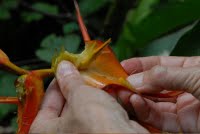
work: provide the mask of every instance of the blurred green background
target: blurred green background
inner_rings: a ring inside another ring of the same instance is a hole
[[[129,58],[133,57],[157,55],[170,56],[196,56],[200,55],[200,0],[78,0],[80,7],[80,9],[89,33],[92,39],[96,39],[105,40],[109,38],[112,38],[111,46],[115,52],[120,61]],[[83,49],[84,45],[75,17],[73,1],[71,0],[0,0],[0,49],[7,53],[11,60],[17,65],[31,69],[44,68],[50,67],[52,56],[63,46],[69,51],[74,53],[79,52]],[[0,133],[13,133],[17,127],[16,122],[16,106],[10,105],[0,104]],[[0,74],[0,96],[15,96],[15,91],[13,83],[17,77],[1,71]]]

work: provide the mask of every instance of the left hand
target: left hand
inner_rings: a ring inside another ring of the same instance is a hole
[[[120,100],[125,100],[129,96],[131,102],[138,120],[150,124],[155,127],[161,130],[169,132],[174,132],[179,133],[180,131],[184,133],[200,133],[200,70],[200,56],[192,57],[185,57],[151,56],[153,57],[134,58],[123,61],[122,64],[124,68],[130,76],[126,79],[135,87],[138,92],[143,93],[154,93],[169,89],[172,91],[179,89],[181,91],[185,91],[185,93],[179,95],[176,99],[176,103],[170,102],[155,102],[148,99],[142,97],[136,94],[131,95],[131,92],[121,92],[119,96],[122,96]]]
[[[104,91],[87,85],[86,84],[81,77],[79,73],[71,63],[65,61],[59,64],[56,75],[56,80],[53,80],[47,90],[44,98],[43,103],[30,129],[30,133],[76,133],[74,132],[83,133],[149,133],[146,129],[139,125],[137,122],[129,120],[128,116],[125,110],[119,105],[117,101]]]

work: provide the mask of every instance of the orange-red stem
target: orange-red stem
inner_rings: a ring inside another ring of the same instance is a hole
[[[82,35],[85,42],[88,41],[90,41],[91,40],[89,35],[87,31],[87,28],[86,28],[82,18],[80,12],[78,4],[76,0],[74,0],[75,7],[76,11],[76,14],[78,22]]]
[[[0,97],[0,103],[13,104],[14,104],[18,105],[19,103],[19,101],[17,97]]]

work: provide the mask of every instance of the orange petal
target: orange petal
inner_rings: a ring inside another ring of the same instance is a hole
[[[31,72],[27,75],[26,76],[23,83],[21,84],[24,86],[25,90],[25,97],[21,104],[18,108],[18,123],[19,127],[18,129],[18,133],[24,133],[24,134],[29,132],[30,127],[37,114],[40,107],[41,102],[44,94],[43,80],[41,78],[35,71]]]

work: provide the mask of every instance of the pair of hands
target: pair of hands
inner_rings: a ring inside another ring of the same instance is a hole
[[[99,132],[108,133],[121,133],[119,132],[128,133],[149,133],[146,129],[136,122],[129,119],[125,110],[119,105],[117,101],[105,92],[99,89],[86,85],[81,77],[79,73],[71,63],[65,61],[59,64],[56,76],[57,80],[52,81],[47,90],[41,108],[30,129],[30,133],[59,133],[78,132],[95,133]],[[145,58],[134,58],[122,62],[122,65],[129,75],[128,80],[139,92],[146,93],[150,93],[159,92],[166,89],[176,90],[180,89],[187,92],[178,96],[176,103],[168,102],[154,102],[135,94],[130,97],[130,101],[134,109],[138,119],[142,121],[150,124],[164,131],[174,132],[178,132],[182,131],[187,132],[200,132],[200,119],[199,115],[200,109],[200,84],[200,57],[193,57],[189,58],[179,57],[147,57]],[[129,96],[131,92],[127,92],[120,92],[119,96],[122,100]]]

